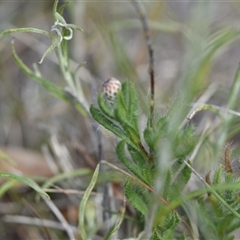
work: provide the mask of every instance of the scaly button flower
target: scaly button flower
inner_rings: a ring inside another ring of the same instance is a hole
[[[107,100],[111,103],[112,103],[116,100],[117,94],[121,89],[121,82],[117,79],[113,77],[112,77],[108,79],[103,83],[102,88],[103,94]]]

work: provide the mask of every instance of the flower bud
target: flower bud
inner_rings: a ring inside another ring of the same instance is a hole
[[[103,93],[107,100],[111,101],[115,101],[117,96],[117,94],[121,89],[121,82],[117,79],[112,77],[110,78],[103,83],[102,88]]]

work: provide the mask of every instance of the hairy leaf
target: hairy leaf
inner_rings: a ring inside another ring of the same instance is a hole
[[[117,136],[121,138],[125,138],[126,137],[122,128],[120,127],[114,122],[105,116],[100,110],[96,108],[92,105],[90,107],[90,111],[93,117],[96,121],[107,129],[109,130]]]

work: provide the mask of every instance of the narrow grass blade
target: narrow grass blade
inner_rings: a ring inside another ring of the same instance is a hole
[[[46,189],[47,188],[53,184],[57,182],[61,181],[65,179],[68,179],[73,178],[77,176],[81,176],[88,175],[92,173],[92,170],[90,169],[85,168],[83,169],[78,169],[78,170],[65,173],[59,174],[49,179],[42,185],[42,189]]]
[[[119,218],[117,223],[112,226],[104,239],[105,240],[109,240],[111,236],[113,236],[119,229],[124,218],[126,208],[125,203],[126,205],[126,201],[124,198],[124,205],[120,210],[120,218]]]
[[[80,203],[79,210],[79,223],[78,227],[80,236],[81,234],[82,240],[87,240],[87,233],[86,233],[84,220],[86,204],[91,193],[97,181],[98,176],[99,172],[99,165],[100,167],[99,163],[96,168],[90,183],[87,189],[86,190],[84,195]]]
[[[207,104],[203,104],[205,105],[202,105],[196,108],[190,115],[187,119],[189,120],[193,120],[192,119],[195,115],[197,113],[204,110],[210,111],[214,113],[219,116],[220,116],[219,109],[215,108],[213,105]]]
[[[56,0],[54,1],[53,10],[53,15],[55,19],[56,22],[57,20],[57,19],[55,15],[57,13],[57,9],[58,3],[60,1]]]
[[[56,48],[60,45],[60,38],[57,40],[53,41],[49,48],[46,50],[39,62],[39,64],[42,64],[46,56],[48,55]]]
[[[49,195],[45,192],[35,183],[30,179],[26,177],[17,175],[10,173],[8,173],[0,172],[0,177],[14,179],[19,181],[27,185],[32,188],[37,192],[44,195],[49,199],[50,199]]]
[[[82,32],[84,31],[82,28],[74,24],[68,24],[68,27],[75,29]]]
[[[0,190],[0,198],[10,189],[15,186],[17,182],[15,182],[17,181],[12,179],[8,181],[7,181],[1,185]]]
[[[49,37],[50,37],[49,32],[39,29],[35,28],[18,28],[16,29],[10,29],[3,31],[0,35],[0,39],[5,35],[13,33],[28,32],[36,33],[45,35]]]
[[[65,3],[59,7],[58,12],[60,15],[63,15],[64,11],[68,4],[68,2]]]
[[[67,99],[63,90],[59,88],[46,79],[42,78],[43,77],[38,76],[26,66],[18,56],[15,50],[13,42],[12,43],[12,51],[13,57],[16,62],[22,71],[28,76],[38,82],[50,93],[54,96],[63,100],[67,101]]]
[[[7,162],[8,163],[12,165],[16,165],[16,162],[12,159],[5,153],[1,150],[0,151],[0,158]]]

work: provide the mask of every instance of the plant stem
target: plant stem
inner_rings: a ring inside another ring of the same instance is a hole
[[[154,52],[152,46],[152,42],[149,25],[147,20],[143,5],[142,4],[140,1],[136,0],[132,0],[133,3],[137,11],[142,24],[143,29],[147,47],[148,51],[149,59],[149,68],[148,70],[150,77],[150,119],[149,117],[150,122],[150,126],[153,127],[154,115],[154,111],[155,99],[154,101],[155,92],[154,88],[155,88],[154,66]]]

